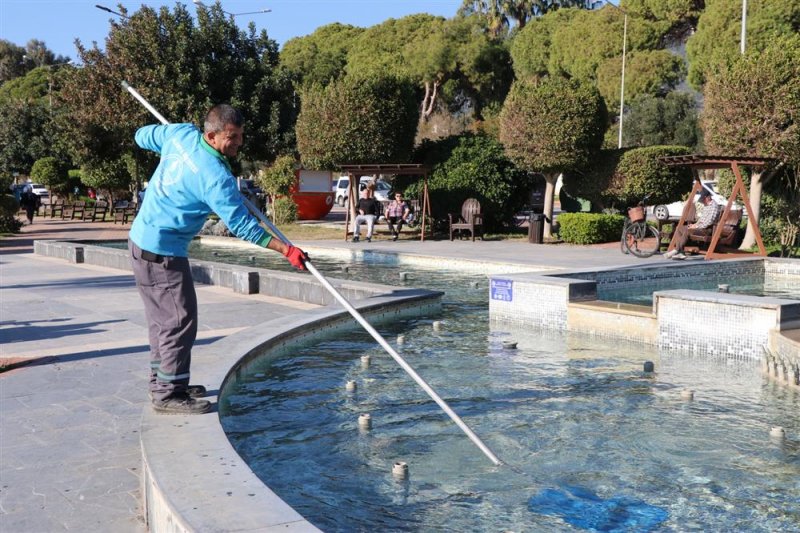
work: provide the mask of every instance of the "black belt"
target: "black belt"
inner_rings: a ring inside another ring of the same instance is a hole
[[[149,251],[141,250],[141,258],[146,261],[154,263],[161,263],[165,256],[159,255]]]

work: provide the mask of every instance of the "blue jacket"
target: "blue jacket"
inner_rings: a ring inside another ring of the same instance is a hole
[[[142,206],[131,227],[130,239],[142,249],[161,255],[185,257],[190,242],[202,227],[209,213],[213,211],[221,218],[233,234],[244,240],[265,246],[272,237],[258,224],[257,219],[248,212],[227,160],[204,140],[199,129],[191,124],[172,124],[168,125],[151,125],[140,128],[135,135],[135,141],[142,148],[160,153],[161,160],[148,185]]]

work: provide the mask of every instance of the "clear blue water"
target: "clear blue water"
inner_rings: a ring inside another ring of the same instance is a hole
[[[703,279],[680,278],[676,279],[655,280],[646,287],[621,288],[598,286],[598,299],[610,301],[650,306],[653,301],[653,292],[660,290],[685,289],[717,292],[720,282]],[[795,277],[777,277],[766,280],[761,277],[742,277],[726,279],[724,283],[729,285],[729,293],[800,300],[800,281]]]
[[[365,332],[353,331],[296,349],[292,356],[254,367],[222,401],[222,422],[233,445],[260,478],[293,507],[324,531],[568,531],[592,528],[613,531],[800,531],[800,393],[762,380],[756,364],[677,356],[645,346],[496,325],[488,321],[486,277],[441,270],[351,263],[348,273],[341,272],[341,261],[315,259],[318,269],[342,277],[402,285],[398,271],[414,271],[406,284],[446,291],[442,315],[417,317],[377,328],[394,346],[397,334],[404,334],[406,343],[395,347],[507,465],[496,468]],[[259,264],[263,257],[249,250],[203,246],[192,253],[200,258]],[[620,508],[635,518],[637,505],[663,512],[666,519],[649,528],[641,522],[605,522],[601,513]],[[390,473],[396,460],[409,463],[410,478],[399,482]],[[769,428],[776,425],[785,426],[788,438],[781,443],[768,438]],[[374,417],[372,431],[358,430],[357,417],[366,411]],[[683,388],[695,389],[695,400],[687,403],[679,395]],[[655,374],[641,372],[644,360],[655,361]],[[356,394],[344,391],[348,379],[359,383]],[[362,369],[360,355],[372,355],[372,366]],[[503,349],[502,340],[517,340],[517,350]],[[441,333],[431,330],[432,320],[445,321]],[[280,267],[286,260],[263,254]]]
[[[326,531],[560,531],[588,525],[575,519],[595,510],[589,497],[571,498],[580,505],[560,516],[531,498],[573,494],[573,487],[597,496],[601,502],[636,501],[665,510],[668,518],[655,529],[666,531],[707,530],[770,531],[800,529],[800,394],[764,383],[755,366],[679,358],[647,347],[491,325],[488,319],[486,277],[439,270],[415,270],[408,284],[446,291],[442,315],[418,317],[378,328],[392,344],[401,333],[406,342],[397,349],[508,466],[494,467],[365,332],[355,331],[298,349],[292,356],[252,370],[224,400],[222,423],[238,452],[267,484],[315,525]],[[316,260],[318,268],[346,277],[402,285],[397,272],[413,270],[405,266],[351,264],[348,274],[341,272],[341,262]],[[409,463],[410,479],[398,482],[390,473],[395,461]],[[767,438],[770,426],[786,426],[789,439],[781,444]],[[373,430],[359,431],[356,419],[365,411],[373,416]],[[679,392],[688,386],[696,390],[695,402],[682,401]],[[653,376],[641,372],[643,360],[655,360],[657,371]],[[359,359],[364,353],[372,356],[372,366],[364,370]],[[503,349],[502,340],[517,339],[518,350]],[[359,383],[355,395],[344,391],[348,379]],[[431,320],[444,320],[444,330],[437,333],[431,329]],[[231,251],[219,249],[217,260]]]

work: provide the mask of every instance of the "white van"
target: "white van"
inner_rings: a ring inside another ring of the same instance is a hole
[[[345,206],[347,203],[347,199],[349,183],[349,176],[341,176],[336,183],[335,192],[335,200],[338,206]],[[376,180],[375,199],[381,202],[390,200],[389,195],[391,191],[391,185],[387,182],[380,179]],[[375,179],[371,176],[361,176],[359,180],[359,194],[364,190],[369,182]]]

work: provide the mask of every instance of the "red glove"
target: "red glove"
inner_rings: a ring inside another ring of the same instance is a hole
[[[305,266],[305,261],[309,259],[307,254],[300,249],[292,245],[289,245],[286,250],[284,254],[292,265],[300,270],[307,270]]]

